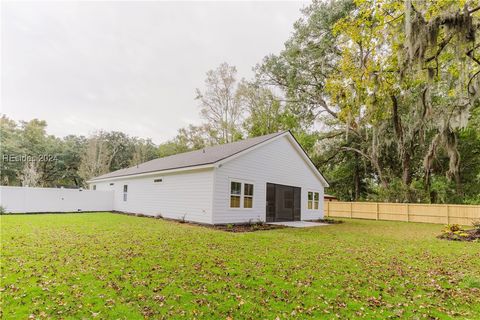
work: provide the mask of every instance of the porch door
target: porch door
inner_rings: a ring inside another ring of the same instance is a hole
[[[266,222],[300,221],[300,214],[301,188],[297,187],[268,183],[267,183],[266,206]]]

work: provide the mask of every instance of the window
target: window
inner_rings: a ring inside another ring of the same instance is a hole
[[[241,198],[241,185],[243,185],[239,182],[233,182],[232,180],[231,184],[230,199],[230,207],[233,208],[240,208]]]
[[[231,181],[230,188],[230,208],[253,208],[253,196],[254,188],[253,184],[234,181]]]
[[[314,209],[317,210],[318,210],[319,206],[319,194],[320,193],[316,192],[314,194]]]
[[[253,184],[244,183],[244,208],[252,208],[253,204]]]
[[[124,185],[123,188],[123,201],[125,202],[127,201],[128,189],[128,185]]]
[[[96,185],[93,185],[92,190],[96,190]]]
[[[314,210],[318,210],[319,206],[319,193],[317,192],[308,192],[308,203],[307,208],[311,210],[314,209]]]

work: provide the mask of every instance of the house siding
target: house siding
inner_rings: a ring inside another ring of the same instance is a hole
[[[323,217],[323,201],[319,201],[319,210],[307,210],[307,191],[319,192],[320,199],[323,200],[324,190],[322,183],[313,170],[305,161],[299,150],[293,145],[297,142],[289,135],[284,135],[238,157],[232,159],[215,168],[214,172],[213,209],[213,216],[212,220],[214,224],[237,223],[252,221],[266,221],[266,183],[272,183],[293,186],[301,188],[301,220],[317,219]],[[249,209],[231,208],[229,204],[230,196],[230,184],[232,180],[250,183],[254,184],[253,208]]]
[[[160,215],[165,218],[180,219],[210,224],[212,224],[213,169],[184,171],[176,173],[151,175],[147,177],[134,177],[122,179],[115,179],[99,182],[91,182],[90,188],[96,184],[96,190],[102,191],[113,190],[114,194],[113,207],[115,211],[134,213],[138,213],[155,216]],[[128,184],[127,201],[123,201],[123,186]],[[162,182],[155,183],[154,179],[162,178]],[[110,183],[115,183],[111,187]]]

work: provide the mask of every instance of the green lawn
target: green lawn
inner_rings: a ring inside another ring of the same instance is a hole
[[[382,319],[389,318],[451,318],[480,319],[480,243],[449,242],[435,238],[443,226],[437,225],[358,220],[347,220],[344,224],[305,229],[284,229],[237,234],[223,232],[208,228],[160,220],[105,213],[1,216],[2,275],[1,282],[3,319],[25,319],[31,315],[41,318],[98,318],[102,319],[181,318],[257,319],[350,318]]]

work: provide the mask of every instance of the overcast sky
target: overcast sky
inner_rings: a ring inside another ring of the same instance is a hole
[[[16,120],[45,119],[48,123],[48,132],[60,136],[71,134],[87,135],[98,130],[119,130],[135,136],[149,138],[158,143],[173,137],[178,129],[190,123],[199,123],[199,105],[195,98],[195,88],[202,88],[206,72],[224,62],[237,66],[240,77],[250,78],[253,74],[252,67],[270,53],[278,53],[293,30],[293,24],[300,16],[300,10],[306,2],[73,2],[2,2],[1,6],[1,87],[1,112]]]

